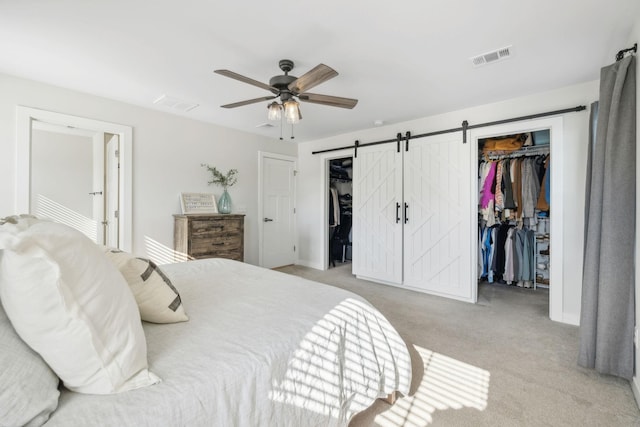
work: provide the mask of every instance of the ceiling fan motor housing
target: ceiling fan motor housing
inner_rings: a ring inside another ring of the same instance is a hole
[[[286,74],[272,77],[269,82],[270,86],[278,89],[281,101],[286,101],[296,94],[291,92],[288,88],[289,84],[297,79],[297,77],[288,75],[289,72],[293,69],[294,65],[293,61],[287,59],[279,60],[279,68]]]

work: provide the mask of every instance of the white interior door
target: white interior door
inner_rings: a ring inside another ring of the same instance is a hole
[[[262,222],[262,246],[261,250],[263,267],[272,268],[295,263],[295,162],[287,159],[269,157],[264,156],[262,160],[262,211],[263,215]]]
[[[119,170],[119,158],[120,152],[119,135],[105,134],[106,151],[105,160],[106,164],[105,177],[105,190],[104,194],[105,212],[104,214],[105,218],[104,230],[105,238],[105,245],[112,247],[119,247],[119,198],[120,200],[119,190],[120,186],[118,168]]]
[[[474,282],[471,277],[471,252],[473,236],[470,216],[474,211],[471,200],[471,148],[472,144],[463,144],[459,133],[410,140],[410,150],[404,155],[404,196],[407,209],[404,227],[404,284],[408,287],[447,297],[475,302]]]
[[[396,144],[382,144],[358,149],[357,155],[354,159],[353,184],[353,273],[359,277],[373,279],[394,284],[402,284],[402,154],[397,152]]]

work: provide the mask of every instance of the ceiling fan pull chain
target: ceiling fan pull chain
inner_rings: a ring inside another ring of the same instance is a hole
[[[296,138],[294,136],[294,131],[293,133],[294,127],[293,123],[292,125],[291,123],[291,139],[292,139]]]

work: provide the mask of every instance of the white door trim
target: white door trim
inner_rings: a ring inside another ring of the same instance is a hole
[[[354,157],[354,153],[352,148],[347,148],[347,149],[335,151],[328,153],[324,153],[319,156],[321,164],[320,182],[321,194],[321,200],[320,204],[322,212],[322,239],[321,243],[322,263],[322,270],[327,270],[329,265],[329,258],[328,253],[329,249],[328,245],[329,233],[328,229],[329,219],[328,215],[329,205],[329,161],[335,159],[350,157]]]
[[[563,301],[563,269],[562,256],[564,251],[563,228],[563,178],[560,166],[563,164],[563,116],[554,117],[510,123],[471,130],[469,141],[475,145],[476,149],[472,150],[472,163],[475,167],[475,171],[472,175],[472,194],[473,206],[478,206],[478,182],[477,177],[478,153],[477,146],[478,140],[483,138],[549,129],[551,140],[551,156],[553,164],[551,168],[551,205],[555,214],[550,220],[551,228],[550,234],[553,246],[550,256],[550,280],[551,284],[549,292],[549,316],[551,320],[566,323],[572,323],[564,318]],[[478,261],[477,247],[472,248],[472,276],[477,279],[477,267]],[[474,242],[478,241],[477,219],[476,215],[471,215],[474,225],[472,226]]]
[[[259,254],[258,266],[264,266],[263,258],[264,228],[263,188],[262,188],[264,180],[263,174],[264,172],[264,159],[268,158],[289,161],[293,162],[294,170],[297,171],[297,158],[292,156],[282,154],[258,151],[258,223],[259,248]],[[293,214],[293,220],[294,240],[296,248],[299,248],[298,240],[297,221],[297,214]],[[297,213],[297,181],[294,176],[292,196],[293,198],[293,206]],[[298,263],[299,254],[297,249],[295,252],[295,263]]]
[[[53,112],[22,106],[16,106],[16,192],[15,205],[17,213],[25,213],[30,212],[31,170],[30,169],[31,137],[32,121],[38,121],[100,132],[105,132],[119,135],[121,144],[120,149],[120,181],[121,185],[120,198],[120,249],[131,252],[132,246],[132,128],[128,126]]]

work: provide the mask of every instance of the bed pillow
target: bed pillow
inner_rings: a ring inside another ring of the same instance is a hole
[[[158,377],[148,371],[146,343],[137,306],[125,280],[116,268],[95,244],[79,231],[65,225],[52,222],[20,218],[15,224],[8,222],[0,226],[0,299],[18,335],[47,362],[68,389],[81,393],[110,394],[138,388],[159,382]]]
[[[41,426],[47,421],[51,413],[57,408],[59,395],[58,385],[60,380],[39,355],[35,352],[18,336],[0,304],[0,385],[0,426]]]
[[[117,249],[104,247],[107,256],[117,267],[128,283],[138,305],[142,320],[155,323],[174,323],[188,320],[179,293],[170,280],[153,261],[143,258],[138,258],[131,254]]]

